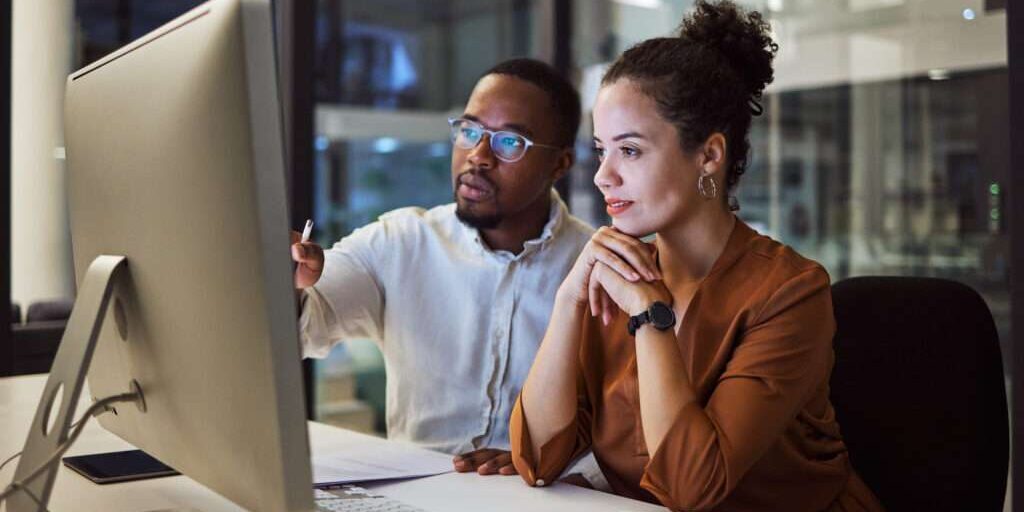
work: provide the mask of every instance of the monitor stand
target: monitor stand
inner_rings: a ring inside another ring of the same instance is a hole
[[[75,411],[115,285],[128,272],[127,257],[103,255],[96,258],[89,266],[82,282],[24,446],[14,477],[16,483],[47,461],[68,438]],[[55,463],[25,486],[39,501],[26,493],[24,488],[7,498],[7,512],[35,512],[44,510],[50,496],[60,464]],[[120,304],[115,304],[115,321],[123,332],[125,318]],[[141,392],[133,381],[131,391]]]

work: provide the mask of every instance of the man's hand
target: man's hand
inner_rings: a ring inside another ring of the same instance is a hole
[[[495,449],[485,448],[455,456],[453,460],[456,472],[468,472],[475,471],[481,475],[490,475],[494,474],[509,475],[515,475],[517,472],[511,461],[511,455],[509,451]]]
[[[324,253],[322,248],[317,244],[313,242],[300,242],[301,236],[297,231],[291,231],[291,254],[293,261],[297,263],[294,278],[294,283],[297,290],[309,287],[316,283],[322,274],[324,263]]]

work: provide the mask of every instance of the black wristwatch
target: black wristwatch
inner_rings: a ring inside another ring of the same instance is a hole
[[[655,301],[647,310],[637,315],[630,317],[627,325],[630,336],[635,336],[636,331],[643,325],[650,322],[656,329],[663,331],[670,329],[676,324],[676,317],[672,308],[668,305],[660,301]]]

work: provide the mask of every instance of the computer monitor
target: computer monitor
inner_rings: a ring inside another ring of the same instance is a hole
[[[210,0],[131,44],[69,76],[66,87],[65,132],[70,221],[76,276],[81,286],[91,264],[102,255],[125,256],[124,271],[116,272],[109,307],[77,303],[68,330],[80,329],[90,307],[105,315],[88,372],[89,390],[95,399],[127,392],[137,382],[146,407],[123,403],[98,418],[103,427],[246,509],[274,511],[313,510],[313,493],[290,257],[282,127],[269,0]],[[78,302],[97,301],[94,293],[84,298],[80,287]],[[26,497],[13,497],[8,506],[29,502]]]

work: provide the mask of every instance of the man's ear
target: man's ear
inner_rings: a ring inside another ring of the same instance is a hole
[[[554,171],[552,175],[552,183],[556,182],[567,174],[571,169],[575,160],[575,152],[573,148],[566,148],[561,151],[556,162]]]
[[[710,135],[703,145],[698,157],[698,164],[701,170],[702,175],[709,176],[714,175],[720,171],[725,169],[727,157],[727,142],[725,136],[720,132],[715,132]]]

